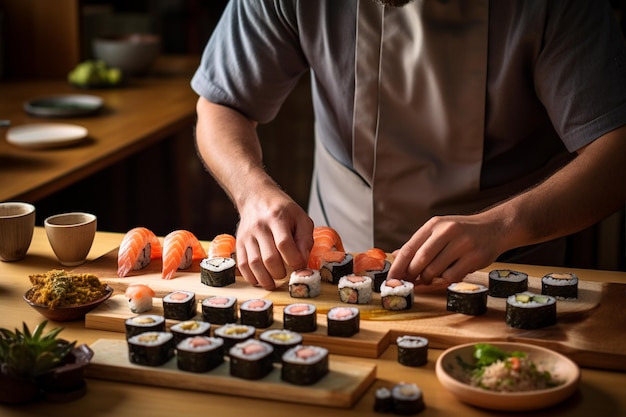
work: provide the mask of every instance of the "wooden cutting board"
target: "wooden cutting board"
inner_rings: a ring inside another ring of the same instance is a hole
[[[91,347],[95,355],[85,371],[86,376],[92,378],[135,383],[156,386],[238,396],[268,399],[341,408],[349,408],[360,398],[376,378],[376,365],[354,361],[341,361],[331,356],[329,363],[329,373],[315,384],[304,386],[299,386],[285,382],[280,379],[280,367],[276,364],[269,375],[259,380],[248,380],[230,376],[228,361],[210,371],[203,373],[186,372],[177,369],[175,357],[161,367],[151,367],[132,364],[128,358],[128,349],[126,341],[114,339],[98,339]]]
[[[431,347],[442,348],[477,341],[522,341],[550,348],[567,355],[582,366],[626,371],[626,284],[590,282],[581,277],[579,283],[579,299],[572,301],[557,301],[557,324],[538,330],[522,330],[508,327],[505,322],[505,299],[488,297],[488,313],[481,316],[467,316],[446,311],[446,287],[441,285],[421,286],[416,287],[414,306],[406,312],[390,312],[382,309],[379,294],[375,294],[370,304],[358,306],[361,312],[361,327],[368,340],[364,340],[359,337],[345,338],[336,342],[324,336],[324,328],[318,330],[319,344],[336,353],[367,357],[379,354],[400,335],[408,334],[428,337]],[[248,298],[265,297],[275,302],[275,314],[282,314],[281,307],[297,301],[289,296],[286,281],[275,291],[269,292],[246,283],[240,276],[232,286],[217,288],[205,286],[200,282],[198,265],[194,264],[190,270],[178,272],[173,280],[160,279],[160,261],[155,262],[142,271],[134,271],[130,277],[122,278],[116,277],[117,249],[94,261],[80,267],[78,272],[93,272],[121,293],[131,283],[139,282],[149,284],[160,296],[177,289],[194,290],[199,298],[210,295],[232,295],[242,301]],[[340,305],[336,286],[323,282],[321,296],[307,300],[316,304],[318,311],[318,324],[325,324],[325,314],[331,306]],[[86,323],[119,321],[119,316],[98,310],[87,315]],[[467,275],[466,281],[488,285],[488,275],[485,271]],[[529,290],[539,293],[541,288],[540,277],[529,276]],[[91,314],[99,314],[98,320],[92,320]],[[109,300],[102,308],[114,302]]]

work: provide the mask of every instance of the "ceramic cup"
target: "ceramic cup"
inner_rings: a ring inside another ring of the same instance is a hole
[[[95,215],[87,213],[76,212],[60,214],[51,216],[45,219],[44,226],[49,242],[60,264],[64,266],[76,266],[84,263],[92,245],[97,227],[97,219]]]
[[[5,202],[0,204],[0,260],[8,262],[20,260],[24,258],[32,240],[35,222],[35,207],[30,204],[22,202]]]

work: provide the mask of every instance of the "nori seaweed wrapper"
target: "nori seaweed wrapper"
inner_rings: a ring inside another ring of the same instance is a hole
[[[390,390],[385,387],[380,387],[375,392],[375,399],[373,408],[375,412],[383,413],[392,412],[393,410],[393,401]]]
[[[560,285],[552,284],[545,281],[551,278],[551,273],[542,278],[542,287],[541,294],[550,296],[555,297],[559,299],[578,299],[578,278],[573,274],[569,274],[573,277],[564,281],[568,282]]]
[[[201,283],[208,286],[217,287],[223,287],[236,283],[236,265],[233,263],[232,267],[218,271],[214,271],[208,268],[205,263],[218,262],[226,258],[214,258],[212,259],[204,259],[200,264],[201,268],[200,275]]]
[[[387,278],[391,263],[385,259],[383,270],[377,271],[365,271],[366,274],[372,278],[373,285],[372,290],[376,293],[380,293],[380,289],[381,285]]]
[[[273,369],[272,346],[263,342],[259,342],[269,346],[269,350],[262,357],[256,358],[247,358],[241,357],[235,354],[231,350],[229,354],[230,360],[230,375],[236,377],[251,380],[258,380],[268,375]],[[236,349],[236,346],[231,349]]]
[[[416,397],[408,397],[401,395],[404,386],[410,387],[415,384],[398,383],[392,390],[393,413],[399,415],[411,415],[419,413],[425,409],[425,405],[421,389],[416,388],[410,392],[411,396],[415,393]]]
[[[339,262],[331,262],[332,270],[325,266],[320,267],[320,273],[322,281],[326,281],[336,285],[339,281],[342,276],[348,275],[353,273],[353,257],[350,253],[346,253],[343,261],[338,263]]]
[[[400,340],[401,338],[397,342],[397,346],[398,362],[404,366],[408,366],[415,367],[425,365],[428,361],[428,340],[424,338],[419,338],[424,340],[426,342],[422,345],[411,344],[409,345],[403,345]]]
[[[556,324],[557,320],[556,307],[556,302],[539,305],[532,307],[528,306],[526,307],[513,305],[507,299],[505,318],[506,324],[511,327],[521,329],[536,329]],[[508,297],[510,298],[516,297],[514,296]]]
[[[448,288],[447,293],[447,311],[455,312],[467,315],[481,315],[487,312],[487,303],[488,293],[486,287],[484,291],[470,292],[457,292]]]
[[[349,319],[343,320],[339,320],[333,319],[327,314],[327,332],[328,336],[345,337],[350,337],[359,332],[360,328],[360,314],[356,314],[355,316]]]
[[[494,270],[489,273],[488,295],[497,298],[506,298],[512,295],[523,292],[528,290],[528,275],[520,272],[505,270]],[[511,278],[508,277],[513,274],[522,277],[521,279]],[[509,276],[502,276],[500,272],[507,272]]]
[[[281,371],[281,379],[292,384],[299,385],[310,385],[317,382],[329,372],[329,363],[328,354],[324,354],[318,361],[311,363],[296,363],[287,361],[283,361]]]
[[[164,316],[167,319],[177,320],[182,321],[191,319],[195,317],[197,313],[197,309],[195,293],[193,296],[188,300],[184,302],[175,302],[167,301],[165,296],[162,301]]]
[[[197,373],[201,373],[209,371],[215,368],[224,362],[224,344],[216,345],[213,349],[206,351],[195,351],[183,349],[177,349],[177,367],[182,370]]]
[[[171,337],[157,345],[148,345],[138,344],[130,342],[128,343],[129,357],[130,362],[135,364],[147,366],[153,366],[157,367],[162,365],[169,361],[174,356],[175,348],[173,337]]]
[[[133,324],[130,320],[125,320],[125,328],[126,340],[134,336],[145,332],[164,331],[166,330],[165,325],[165,320],[157,321],[149,325],[141,326]]]
[[[225,306],[211,305],[207,303],[203,302],[201,306],[203,320],[208,322],[212,324],[221,324],[236,323],[238,319],[238,313],[236,300],[231,306]]]
[[[313,332],[317,330],[317,315],[316,310],[309,314],[297,315],[299,314],[289,314],[286,308],[283,313],[283,325],[284,329],[285,329],[301,333]]]
[[[273,315],[273,303],[270,302],[266,308],[257,310],[251,309],[240,308],[240,312],[241,324],[249,325],[258,328],[265,328],[269,327],[273,324],[274,320]]]

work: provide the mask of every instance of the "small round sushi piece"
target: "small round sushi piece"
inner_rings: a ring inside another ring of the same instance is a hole
[[[550,273],[541,278],[542,286],[541,294],[552,296],[562,300],[573,299],[578,299],[578,278],[576,274],[572,273]]]
[[[556,305],[556,298],[551,296],[545,295],[535,294],[531,292],[526,292],[510,296],[507,299],[505,317],[506,324],[513,328],[526,329],[536,329],[556,324],[557,320]]]
[[[202,300],[201,306],[202,314],[204,320],[212,324],[217,324],[236,323],[238,318],[237,301],[237,297],[223,296],[212,296]]]
[[[259,339],[271,345],[274,349],[273,356],[274,363],[280,363],[282,359],[282,355],[289,349],[302,343],[303,338],[299,333],[284,329],[271,329],[263,332],[259,335]]]
[[[321,276],[319,271],[313,269],[306,268],[294,271],[290,274],[289,285],[289,293],[292,298],[314,298],[319,296],[321,292]]]
[[[283,311],[283,327],[285,329],[301,333],[313,332],[317,330],[317,316],[316,307],[314,304],[304,303],[294,303],[286,306]]]
[[[200,373],[209,371],[215,368],[224,362],[224,344],[222,339],[213,337],[201,336],[192,336],[184,339],[176,345],[177,367],[182,370],[192,372]]]
[[[372,298],[372,279],[366,275],[357,275],[352,274],[341,277],[338,283],[338,289],[340,300],[345,303],[356,304],[368,304]]]
[[[134,313],[144,313],[152,310],[153,306],[153,297],[155,296],[155,292],[148,286],[144,284],[130,284],[124,293],[128,300],[130,310]]]
[[[487,308],[488,288],[482,285],[465,282],[457,282],[449,285],[447,289],[447,310],[458,313],[468,315],[481,315],[487,312]]]
[[[145,332],[154,331],[165,331],[165,319],[163,316],[150,314],[144,314],[128,318],[125,321],[125,327],[126,339]]]
[[[360,312],[358,308],[354,307],[332,307],[327,314],[327,332],[328,336],[346,337],[350,337],[359,332],[360,328]]]
[[[374,393],[375,398],[374,405],[374,412],[384,413],[393,412],[393,400],[391,395],[391,391],[386,387],[381,387],[376,389]]]
[[[488,295],[497,298],[506,298],[512,295],[523,292],[528,290],[528,275],[525,273],[507,269],[490,270],[489,277]]]
[[[217,257],[215,258],[205,258],[200,263],[201,272],[200,273],[201,282],[205,285],[215,287],[223,287],[236,283],[236,263],[234,259],[229,257]]]
[[[164,296],[162,300],[163,306],[164,316],[166,319],[181,320],[188,320],[194,318],[197,313],[197,309],[195,293],[191,291],[178,290],[169,293]]]
[[[175,346],[172,333],[166,332],[160,332],[145,332],[131,337],[127,340],[129,355],[129,359],[131,363],[147,366],[160,366],[164,364],[174,357]]]
[[[425,407],[422,391],[415,383],[398,383],[393,387],[391,391],[393,406],[393,413],[400,415],[410,415],[418,413],[426,408]]]
[[[328,350],[322,347],[306,345],[299,345],[286,351],[282,356],[281,379],[292,384],[299,385],[310,385],[316,383],[329,372],[329,359]]]
[[[427,363],[427,358],[429,342],[427,338],[416,336],[405,335],[397,338],[396,342],[397,344],[398,362],[403,365],[414,367],[421,366]]]
[[[412,282],[396,279],[387,279],[381,284],[380,291],[382,307],[387,310],[391,310],[395,311],[402,310],[406,310],[411,308],[413,304],[414,294],[413,292],[414,286]]]
[[[272,356],[273,348],[270,344],[254,339],[250,339],[236,344],[229,349],[230,365],[230,375],[236,377],[251,380],[258,380],[268,375],[273,369],[273,358]]]
[[[214,336],[222,338],[224,341],[225,351],[228,352],[233,345],[255,337],[256,329],[252,326],[233,323],[229,323],[214,329]]]
[[[210,334],[211,327],[210,323],[204,321],[196,320],[187,320],[175,324],[171,326],[169,330],[173,334],[174,338],[174,342],[177,346],[182,340],[189,337],[200,336],[209,336]]]
[[[257,298],[244,301],[240,307],[240,312],[241,324],[249,325],[258,328],[266,328],[271,326],[274,320],[273,315],[273,303],[269,300]]]

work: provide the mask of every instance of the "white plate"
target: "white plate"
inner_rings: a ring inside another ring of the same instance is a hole
[[[82,94],[68,94],[66,95],[60,95],[37,98],[24,103],[24,110],[28,113],[35,116],[50,117],[71,117],[91,115],[99,111],[103,106],[103,99],[97,96]]]
[[[8,130],[6,136],[7,142],[17,146],[33,149],[44,149],[71,145],[86,139],[88,133],[86,128],[78,125],[58,123],[38,123],[36,124],[27,124],[13,127]]]

